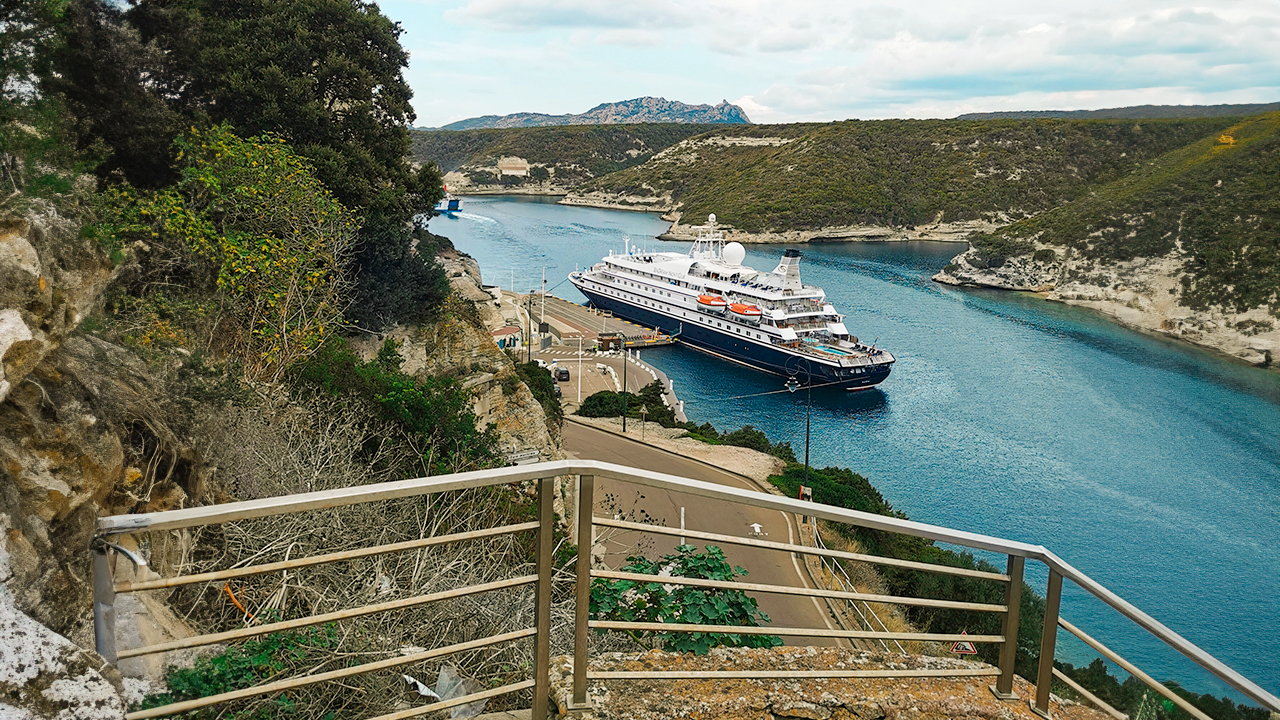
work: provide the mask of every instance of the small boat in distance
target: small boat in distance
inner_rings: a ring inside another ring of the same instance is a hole
[[[796,377],[805,385],[843,387],[851,391],[872,388],[887,378],[895,359],[889,352],[860,342],[848,332],[843,318],[826,299],[822,288],[802,284],[799,271],[800,250],[787,249],[773,272],[761,272],[742,264],[747,251],[739,242],[725,243],[712,214],[687,253],[642,251],[628,243],[625,254],[611,253],[586,271],[576,271],[568,277],[595,307],[610,311],[615,316],[674,335],[694,347],[728,360],[787,377]]]
[[[445,196],[434,206],[434,211],[439,214],[450,216],[452,217],[455,213],[460,212],[460,199],[448,191],[447,186],[445,186]]]

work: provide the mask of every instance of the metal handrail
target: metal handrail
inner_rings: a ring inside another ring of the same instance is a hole
[[[533,687],[535,706],[546,706],[549,699],[551,582],[553,559],[553,531],[556,521],[553,506],[555,473],[548,474],[545,467],[530,471],[527,467],[426,478],[164,512],[100,518],[97,523],[98,537],[129,532],[179,529],[456,490],[531,480],[538,480],[538,520],[247,567],[151,581],[114,583],[110,543],[94,541],[94,621],[97,650],[109,661],[229,641],[416,606],[471,595],[530,584],[535,584],[535,627],[472,640],[419,653],[312,676],[304,676],[127,714],[127,720],[166,716],[214,704],[281,692],[289,689],[375,671],[529,637],[535,638],[534,671],[532,679],[383,716],[380,720],[396,720]],[[380,603],[223,632],[206,634],[117,652],[115,644],[114,599],[117,593],[214,581],[423,548],[446,543],[493,537],[537,529],[537,574],[467,586]]]
[[[1042,546],[918,522],[804,501],[596,461],[572,460],[558,462],[560,474],[581,474],[580,487],[587,488],[587,479],[599,474],[630,483],[712,499],[741,503],[791,514],[812,516],[878,530],[904,534],[1007,555],[1010,559],[1010,595],[1020,592],[1022,568],[1025,559],[1035,560],[1100,600],[1178,652],[1267,709],[1280,713],[1280,699],[1069,564]],[[1036,707],[1046,712],[1052,665],[1051,655],[1046,670],[1043,657],[1037,685],[1044,688],[1045,700]],[[1007,674],[1012,672],[1014,643],[1006,643],[1000,665]],[[579,537],[590,537],[589,513],[580,513]],[[1006,602],[1016,626],[1017,598],[1006,597]],[[584,556],[580,554],[579,579],[589,576],[589,553],[586,558],[587,568],[583,570]],[[575,700],[585,697],[585,682],[580,695],[575,677]],[[1056,604],[1052,617],[1046,617],[1046,626],[1056,621]]]
[[[880,626],[881,631],[888,632],[887,626],[874,610],[869,603],[864,601],[861,608],[858,602],[847,603],[853,608],[864,625],[869,629],[874,629],[872,623],[867,620],[866,614],[870,614]],[[833,559],[829,562],[831,569],[826,571],[831,573],[833,580],[843,588],[848,588],[856,592],[857,588],[843,567]],[[826,549],[816,522],[810,523],[815,546],[822,549]],[[900,642],[894,641],[900,654],[907,654]],[[820,563],[825,571],[829,563],[825,558],[821,558]],[[889,650],[888,644],[881,639],[881,646],[887,651]]]
[[[1024,561],[1042,562],[1051,573],[1035,709],[1046,712],[1062,579],[1068,579],[1157,638],[1265,708],[1280,712],[1279,699],[1069,564],[1044,547],[966,531],[819,504],[603,462],[576,459],[426,478],[165,512],[103,518],[97,522],[100,535],[179,528],[505,483],[539,480],[539,513],[537,625],[537,655],[535,669],[535,707],[546,707],[549,640],[550,592],[552,534],[546,531],[553,521],[551,479],[559,475],[579,475],[579,507],[592,508],[592,482],[596,474],[638,485],[844,523],[1008,555],[1004,638],[1015,638]],[[579,552],[575,645],[574,684],[571,709],[585,702],[590,565],[590,552]],[[1001,695],[1009,693],[1016,642],[1003,642],[996,688]],[[95,611],[103,594],[113,592],[105,550],[95,560]],[[594,525],[592,512],[578,513],[579,542],[589,548]],[[100,639],[104,628],[95,620]],[[106,577],[106,590],[98,576]]]

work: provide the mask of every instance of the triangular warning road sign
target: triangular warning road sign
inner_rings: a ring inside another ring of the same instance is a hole
[[[954,643],[951,649],[952,654],[953,653],[965,655],[977,654],[977,650],[973,643],[967,640],[962,640]],[[960,635],[967,635],[967,631],[962,631]]]

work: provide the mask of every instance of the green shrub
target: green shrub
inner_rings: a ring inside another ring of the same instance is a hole
[[[590,611],[592,619],[637,622],[656,622],[756,627],[770,622],[769,617],[758,609],[757,601],[739,590],[702,588],[655,582],[597,579],[591,584]],[[674,553],[652,560],[639,556],[629,557],[624,572],[726,581],[748,574],[746,569],[729,565],[719,547],[707,546],[702,554],[691,545],[679,545]],[[736,634],[729,632],[699,633],[656,633],[649,631],[636,631],[627,633],[642,645],[703,655],[716,646],[767,648],[782,645],[782,639],[776,636]]]
[[[477,426],[477,418],[471,411],[471,396],[455,379],[436,377],[416,379],[400,371],[402,360],[393,341],[385,342],[374,361],[362,362],[343,338],[331,338],[314,355],[290,368],[289,377],[299,387],[310,386],[334,396],[352,395],[362,401],[383,418],[395,422],[411,437],[427,474],[441,474],[492,467],[498,464],[497,437],[492,425],[482,429]]]
[[[558,432],[563,424],[563,409],[558,398],[554,394],[555,384],[550,373],[547,369],[541,367],[534,362],[516,364],[516,370],[519,376],[542,407],[549,427],[554,432]]]
[[[627,405],[627,401],[621,393],[610,391],[602,391],[593,394],[584,399],[576,414],[585,417],[621,417]],[[628,398],[633,397],[629,393],[625,393]]]
[[[252,687],[285,672],[303,672],[315,665],[316,652],[337,648],[339,640],[336,625],[331,623],[323,626],[269,634],[262,638],[231,646],[219,653],[198,658],[191,668],[170,668],[167,675],[168,692],[149,695],[130,710],[139,711]],[[242,720],[277,717],[281,713],[289,713],[299,709],[286,693],[251,713],[233,711],[230,716]],[[185,717],[202,719],[222,717],[226,707],[211,706],[189,712]]]

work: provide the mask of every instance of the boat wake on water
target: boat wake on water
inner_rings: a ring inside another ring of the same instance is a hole
[[[590,269],[569,274],[569,281],[596,306],[624,319],[675,335],[690,345],[725,359],[782,376],[802,378],[807,387],[838,386],[851,391],[872,388],[887,379],[895,359],[891,353],[853,337],[821,288],[803,284],[799,276],[800,251],[787,248],[775,270],[766,273],[742,264],[746,253],[741,243],[725,242],[712,214],[707,225],[698,227],[697,238],[688,253],[644,251],[628,244],[622,254],[611,253]]]

